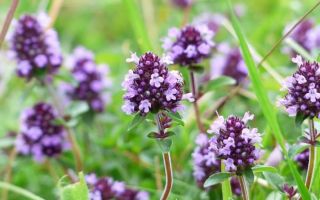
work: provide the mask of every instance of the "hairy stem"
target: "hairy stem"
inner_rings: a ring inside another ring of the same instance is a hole
[[[199,130],[201,133],[205,133],[205,130],[202,124],[198,105],[198,100],[197,96],[198,97],[196,89],[196,85],[195,81],[194,72],[190,71],[190,81],[192,92],[194,99],[193,105],[195,113],[196,122]]]
[[[173,177],[172,166],[171,161],[170,152],[163,152],[162,154],[165,171],[166,179],[165,187],[161,196],[160,200],[167,200],[170,194],[173,184]],[[160,116],[159,112],[156,116],[156,121],[159,132],[160,133],[162,133],[164,131],[162,126],[160,122]]]
[[[5,170],[4,181],[9,184],[11,181],[11,177],[12,173],[13,163],[16,157],[17,153],[15,146],[11,151],[9,156],[9,160],[8,162]],[[3,200],[7,200],[8,198],[8,188],[3,188],[3,190],[1,198]]]
[[[250,199],[249,196],[248,188],[245,180],[244,176],[238,176],[238,179],[240,183],[242,198],[243,196],[243,200],[248,200]]]
[[[166,178],[166,182],[165,187],[160,199],[163,200],[167,200],[170,194],[172,188],[173,182],[173,175],[171,163],[170,152],[164,152],[163,155],[163,159],[165,170]]]
[[[316,132],[314,127],[314,123],[313,119],[309,119],[309,123],[310,137],[311,143],[309,149],[309,161],[307,174],[305,183],[306,187],[310,190],[310,188],[313,178],[314,171],[315,159],[316,158],[315,153],[315,140]]]
[[[78,144],[74,136],[75,134],[71,128],[67,127],[65,127],[67,138],[71,145],[71,149],[75,159],[75,163],[76,169],[78,172],[83,170],[83,163],[81,157],[81,152]],[[63,117],[63,112],[64,108],[63,107],[60,103],[62,101],[60,101],[56,91],[54,89],[51,85],[50,83],[48,84],[46,84],[51,96],[52,96],[53,102],[58,111],[60,117]]]
[[[9,27],[12,20],[17,7],[19,2],[19,0],[12,0],[12,2],[9,10],[6,16],[5,21],[2,27],[2,29],[0,35],[0,49],[7,33]]]

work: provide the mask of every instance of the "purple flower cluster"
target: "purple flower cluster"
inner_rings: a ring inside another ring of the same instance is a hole
[[[295,156],[295,160],[298,164],[301,169],[306,170],[308,169],[309,159],[309,149],[307,149],[297,155]]]
[[[183,9],[188,7],[191,6],[192,2],[193,4],[193,0],[172,0],[172,2],[174,5]]]
[[[71,99],[75,100],[79,100],[87,102],[93,112],[103,112],[105,105],[109,98],[109,94],[105,90],[110,87],[111,83],[109,79],[108,80],[106,76],[108,71],[108,66],[104,65],[97,65],[94,59],[93,53],[82,47],[79,47],[74,50],[73,55],[69,58],[68,63],[72,69],[72,73],[77,82],[77,86],[72,86],[70,85],[65,88],[67,94]]]
[[[101,178],[97,178],[95,174],[90,174],[86,176],[86,181],[88,185],[90,191],[89,194],[89,199],[92,200],[112,200],[110,199],[119,200],[147,200],[149,199],[149,195],[147,192],[131,189],[125,186],[124,182],[114,181],[112,178],[106,177]]]
[[[260,156],[260,151],[257,147],[261,142],[261,137],[256,128],[251,129],[247,126],[247,122],[255,117],[247,112],[242,119],[235,116],[230,116],[225,120],[222,116],[218,116],[218,119],[215,120],[208,131],[208,133],[216,133],[210,140],[210,147],[216,154],[218,158],[222,159],[226,167],[226,170],[231,172],[242,173],[244,169],[253,165],[255,160],[257,160]]]
[[[22,112],[21,116],[20,133],[17,138],[16,144],[16,148],[18,152],[24,155],[32,155],[35,160],[40,162],[44,160],[45,157],[55,157],[59,155],[70,146],[66,139],[66,134],[63,126],[57,125],[54,124],[54,120],[58,117],[57,113],[51,105],[46,103],[40,102],[35,105],[31,108],[26,109]]]
[[[279,104],[285,106],[289,116],[296,116],[298,113],[311,118],[315,117],[319,118],[320,106],[320,83],[320,70],[318,62],[311,62],[305,61],[299,55],[292,59],[293,62],[297,64],[299,68],[293,75],[289,77],[284,81],[282,90],[287,90],[288,92],[284,98],[279,101]]]
[[[229,76],[233,78],[237,81],[238,84],[242,81],[247,77],[247,69],[239,48],[231,48],[228,44],[224,43],[222,43],[217,47],[218,53],[214,55],[214,56],[211,60],[211,79],[217,78],[218,77],[222,75]]]
[[[138,112],[142,115],[145,115],[150,112],[157,112],[160,110],[167,110],[175,112],[182,108],[180,102],[183,97],[183,79],[181,75],[178,71],[169,71],[167,67],[168,64],[172,64],[172,61],[166,56],[160,58],[156,55],[150,52],[143,54],[140,58],[134,53],[129,59],[128,57],[127,62],[133,62],[136,66],[135,70],[130,70],[122,84],[125,91],[124,98],[125,102],[121,109],[128,114],[132,114]]]
[[[62,64],[62,55],[60,49],[60,45],[58,39],[57,33],[52,29],[45,30],[50,21],[46,18],[45,14],[41,14],[38,18],[30,15],[26,15],[21,17],[16,23],[14,32],[10,38],[11,48],[13,56],[17,62],[17,72],[18,76],[23,77],[29,80],[33,77],[36,77],[43,74],[49,75],[55,73]]]
[[[195,18],[193,22],[194,25],[200,25],[205,24],[209,29],[210,30],[215,34],[217,34],[220,28],[221,24],[225,18],[224,16],[220,14],[204,13]]]
[[[302,47],[309,52],[311,52],[315,50],[319,50],[320,46],[320,26],[315,26],[315,22],[311,19],[309,19],[302,21],[295,30],[291,33],[289,37],[292,39]],[[287,32],[292,25],[286,27],[285,32]],[[291,50],[289,52],[293,53],[291,54],[297,54]]]
[[[209,57],[210,54],[214,45],[212,40],[214,33],[205,25],[193,26],[189,25],[180,30],[176,28],[171,28],[168,33],[168,37],[163,39],[163,48],[173,60],[175,64],[178,64],[182,66],[188,66],[195,65],[201,62],[205,58]]]
[[[196,144],[197,146],[192,154],[193,162],[193,175],[196,180],[199,187],[202,188],[204,183],[209,176],[215,173],[220,171],[220,161],[217,157],[215,153],[215,152],[210,149],[209,148],[210,145],[208,136],[202,133],[197,136],[196,140]]]

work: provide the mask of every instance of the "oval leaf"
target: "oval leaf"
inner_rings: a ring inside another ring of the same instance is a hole
[[[277,169],[271,166],[261,165],[257,165],[253,167],[252,166],[252,171],[256,173],[265,172],[277,173],[278,172]]]
[[[138,112],[138,114],[136,114],[134,118],[128,128],[128,132],[129,132],[135,128],[145,120],[146,118],[145,116],[141,116]]]
[[[307,119],[308,116],[307,116],[300,112],[298,112],[295,118],[295,120],[296,126],[300,127],[305,119]]]
[[[216,173],[212,175],[205,181],[204,186],[205,188],[208,187],[221,183],[226,180],[232,176],[232,174],[228,172],[219,172],[221,173]]]

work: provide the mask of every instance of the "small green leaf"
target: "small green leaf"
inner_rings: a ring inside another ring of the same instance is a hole
[[[226,180],[230,178],[232,175],[231,173],[227,172],[219,172],[221,173],[216,173],[212,175],[205,181],[204,186],[205,188],[208,187],[221,183]]]
[[[307,119],[308,116],[303,114],[304,113],[298,112],[295,118],[295,120],[296,126],[300,127],[305,119]]]
[[[89,199],[89,195],[88,188],[85,181],[83,173],[81,172],[79,175],[79,182],[69,185],[65,186],[60,189],[60,196],[61,200],[85,200]],[[61,185],[61,181],[64,181],[62,180],[61,179],[59,184]]]
[[[168,111],[167,113],[170,118],[174,121],[177,122],[178,125],[184,126],[184,122],[183,122],[181,117],[179,113],[178,112],[174,112]]]
[[[294,158],[294,156],[300,153],[306,149],[309,145],[303,144],[293,144],[295,145],[291,145],[289,148],[288,152],[288,156],[292,159]]]
[[[160,148],[163,153],[168,152],[169,152],[172,144],[172,139],[168,138],[164,138],[166,139],[157,139],[157,142],[160,147]]]
[[[129,132],[135,128],[140,124],[146,119],[146,116],[143,116],[138,113],[139,114],[136,114],[134,118],[131,122],[131,123],[128,128],[128,132]]]
[[[206,91],[210,91],[215,90],[224,86],[234,85],[236,82],[233,78],[226,76],[221,76],[208,82],[207,86],[206,87]]]
[[[282,190],[282,187],[284,183],[284,178],[278,174],[277,173],[263,172],[264,177],[265,177],[268,182],[269,183],[275,188],[280,189],[278,190]]]
[[[203,66],[193,65],[194,66],[189,66],[189,70],[190,70],[196,73],[203,73],[204,71],[204,67]]]
[[[261,165],[257,165],[253,167],[252,166],[252,171],[256,173],[265,172],[277,173],[278,172],[277,169],[271,166]]]
[[[73,101],[67,109],[67,112],[65,112],[71,116],[71,117],[75,117],[84,113],[88,111],[89,109],[89,107],[87,103],[86,102],[76,101],[74,103]]]
[[[152,138],[157,138],[158,137],[158,133],[156,132],[151,132],[147,134],[147,137]]]
[[[249,185],[253,185],[252,184],[254,180],[254,177],[253,170],[249,167],[245,169],[244,172],[244,176]]]
[[[175,135],[175,132],[171,131],[167,131],[166,133],[167,137],[170,137]]]

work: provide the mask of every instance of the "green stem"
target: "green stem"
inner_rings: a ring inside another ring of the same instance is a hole
[[[306,187],[310,190],[310,187],[312,183],[314,171],[315,159],[316,158],[315,153],[315,139],[316,131],[315,133],[314,123],[313,119],[309,119],[309,131],[311,143],[309,149],[309,161],[307,174],[305,183]]]
[[[243,199],[244,200],[250,200],[249,195],[248,189],[245,178],[243,177],[245,176],[238,176],[238,179],[240,183],[241,191]]]
[[[10,190],[27,198],[33,200],[44,200],[44,199],[24,189],[8,183],[4,182],[0,182],[0,188],[4,188],[5,189]]]

